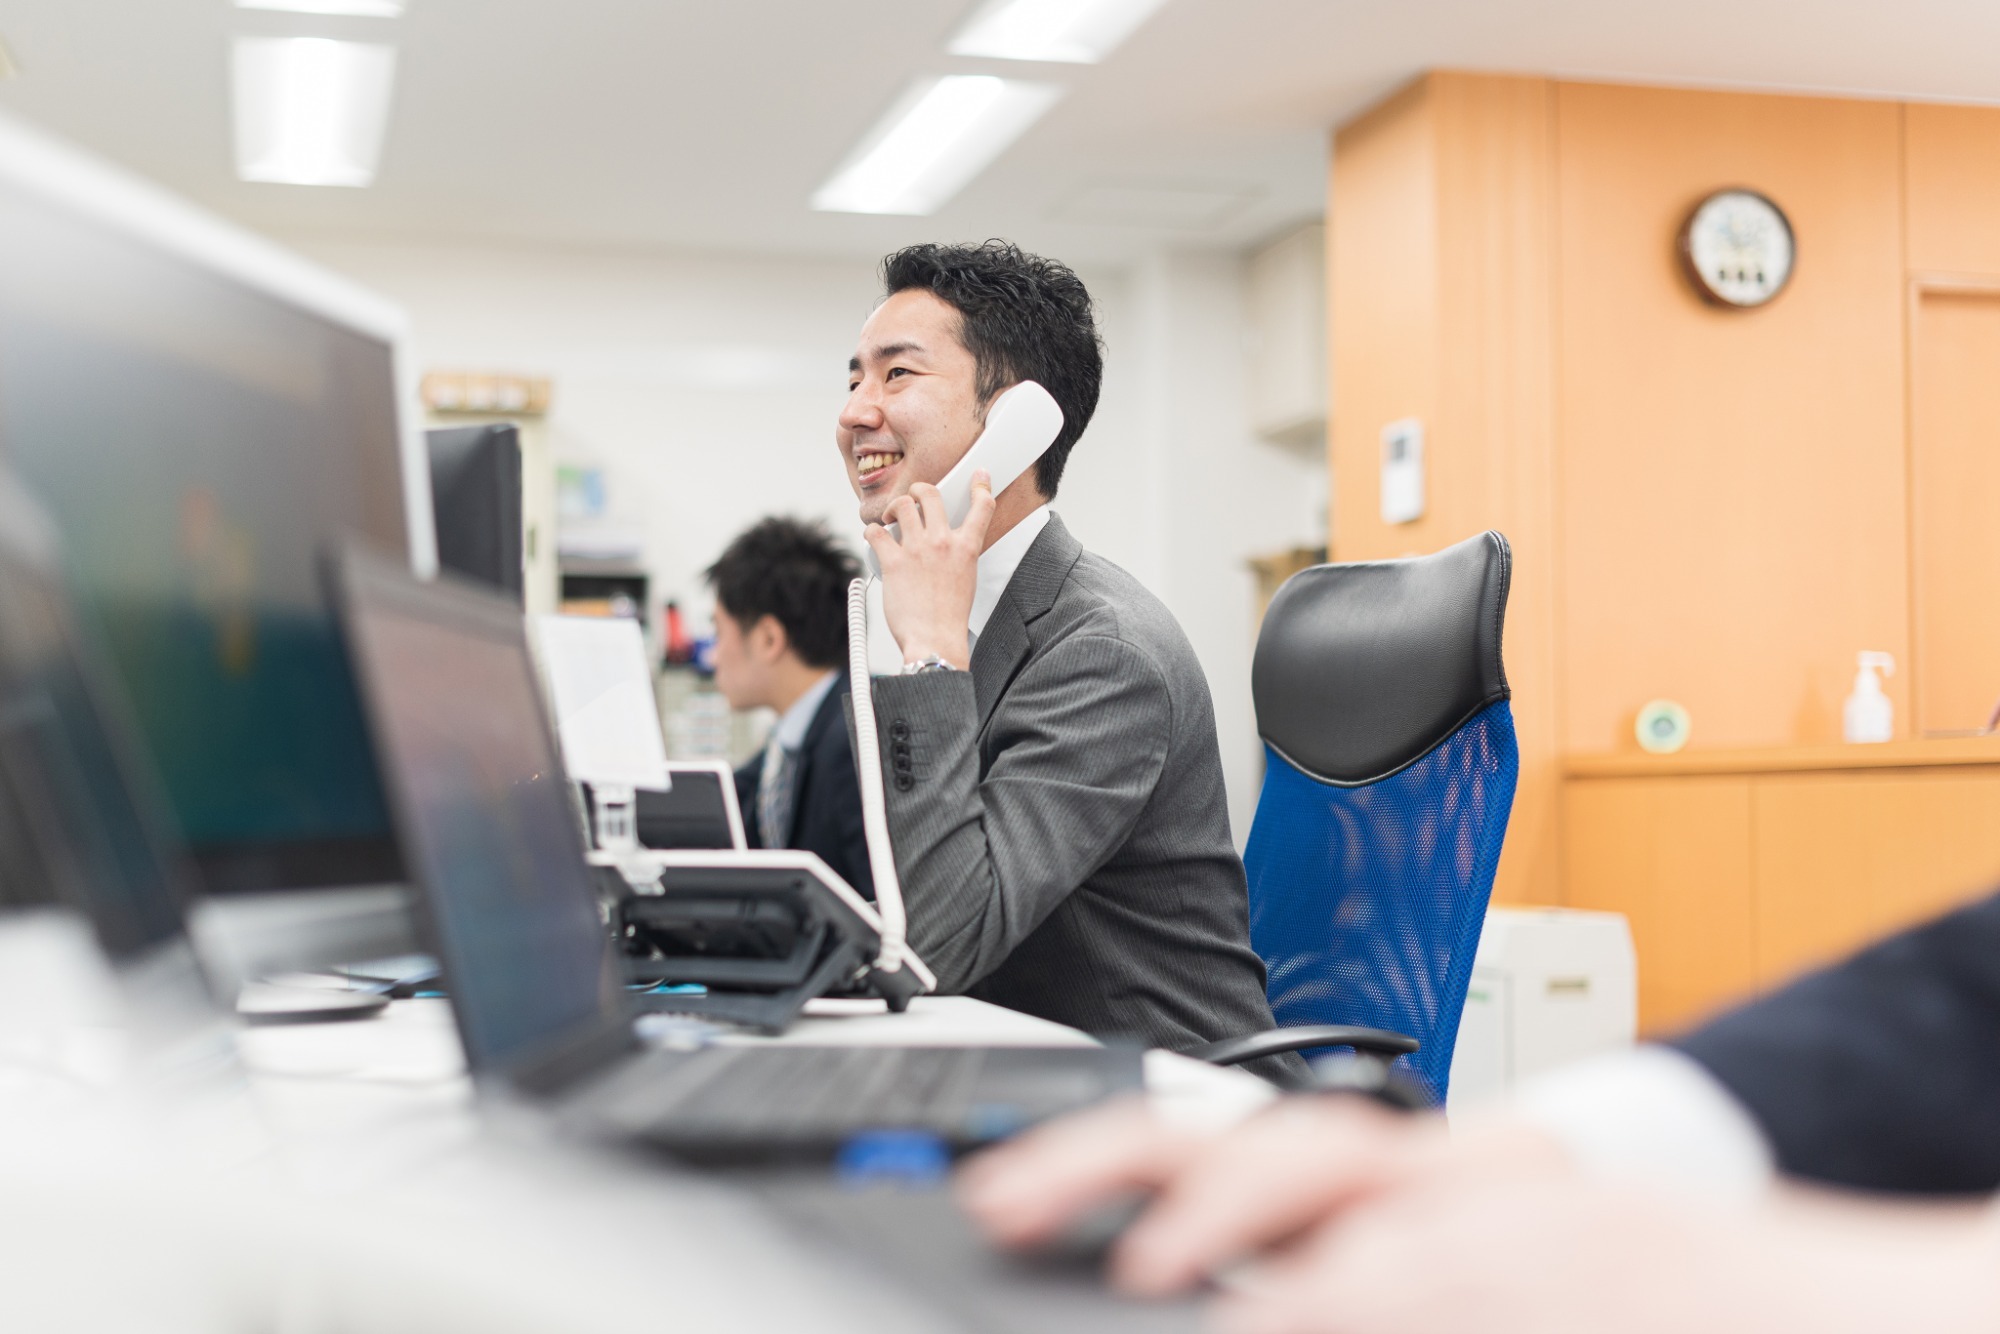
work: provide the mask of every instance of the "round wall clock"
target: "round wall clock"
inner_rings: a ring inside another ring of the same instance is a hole
[[[1770,302],[1785,288],[1795,264],[1795,237],[1784,212],[1766,196],[1748,189],[1725,189],[1706,196],[1690,213],[1679,233],[1679,251],[1683,268],[1699,294],[1710,303],[1733,308],[1753,308]]]

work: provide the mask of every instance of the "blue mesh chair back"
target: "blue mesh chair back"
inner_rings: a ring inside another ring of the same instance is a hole
[[[1253,670],[1253,694],[1268,764],[1247,851],[1252,943],[1267,964],[1269,997],[1279,1025],[1350,1024],[1393,1030],[1417,1039],[1419,1050],[1396,1061],[1433,1099],[1442,1103],[1465,995],[1515,791],[1518,757],[1500,646],[1510,572],[1510,549],[1501,534],[1489,532],[1430,556],[1400,561],[1323,565],[1299,573],[1276,594],[1261,630]]]

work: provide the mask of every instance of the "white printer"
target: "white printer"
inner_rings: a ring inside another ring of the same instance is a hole
[[[1620,914],[1549,908],[1494,908],[1488,912],[1475,960],[1451,1067],[1447,1110],[1452,1113],[1505,1094],[1524,1078],[1576,1060],[1633,1044],[1636,1037],[1636,960],[1628,923]]]

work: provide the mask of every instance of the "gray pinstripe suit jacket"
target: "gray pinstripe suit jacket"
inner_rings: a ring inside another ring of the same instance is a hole
[[[878,679],[875,694],[890,829],[909,917],[909,940],[951,994],[960,992],[1106,1036],[1124,1036],[1176,1050],[1271,1028],[1263,965],[1249,945],[1245,872],[1231,841],[1211,697],[1194,652],[1166,607],[1123,570],[1089,553],[1053,517],[1025,555],[974,649],[970,670]]]

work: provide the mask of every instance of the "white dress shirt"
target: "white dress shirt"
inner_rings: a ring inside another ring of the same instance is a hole
[[[977,561],[975,590],[968,620],[968,654],[976,644],[1030,546],[1052,517],[1046,505],[1037,507],[981,554]],[[903,666],[901,649],[889,630],[882,607],[882,584],[872,580],[868,591],[869,647],[870,671],[875,675],[897,675]]]
[[[1036,508],[980,555],[977,562],[975,591],[969,617],[969,647],[975,645],[1023,558],[1051,517],[1046,504]]]
[[[1773,1153],[1756,1123],[1735,1097],[1698,1062],[1671,1047],[1647,1044],[1628,1051],[1583,1061],[1526,1081],[1513,1098],[1514,1113],[1559,1141],[1584,1168],[1606,1176],[1638,1177],[1704,1193],[1747,1200],[1764,1193],[1774,1177]]]

